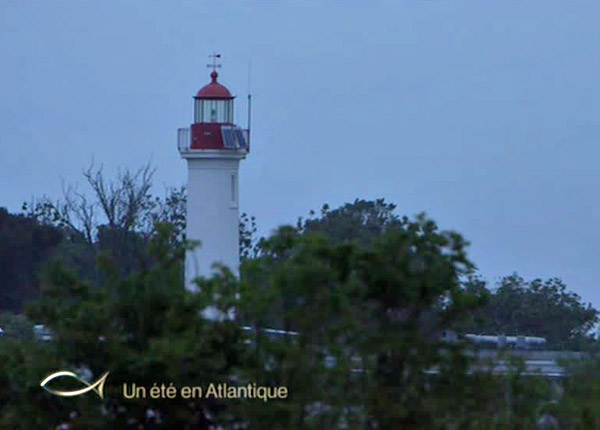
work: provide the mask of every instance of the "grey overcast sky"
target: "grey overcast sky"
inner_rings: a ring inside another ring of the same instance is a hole
[[[411,215],[424,211],[444,228],[459,231],[471,242],[470,255],[490,283],[515,271],[527,278],[558,276],[585,299],[600,308],[600,292],[596,287],[600,272],[600,202],[598,198],[600,142],[600,2],[596,0],[545,0],[279,1],[60,1],[0,0],[0,205],[14,212],[33,196],[60,197],[62,181],[82,183],[81,171],[93,160],[111,172],[124,167],[137,169],[150,159],[157,167],[156,192],[186,183],[186,166],[176,150],[176,130],[192,121],[192,95],[208,81],[207,55],[214,50],[224,55],[220,79],[237,96],[237,122],[245,126],[248,65],[252,61],[250,90],[253,94],[253,149],[241,168],[241,210],[256,216],[262,233],[329,203],[334,207],[359,198],[384,198],[399,205],[399,213]]]

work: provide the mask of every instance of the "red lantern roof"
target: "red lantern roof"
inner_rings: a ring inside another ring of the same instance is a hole
[[[206,99],[232,99],[233,97],[229,91],[226,87],[217,82],[218,74],[215,70],[210,74],[212,82],[208,84],[199,90],[195,97],[195,98]]]

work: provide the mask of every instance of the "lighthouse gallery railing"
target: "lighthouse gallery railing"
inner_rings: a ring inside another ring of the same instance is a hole
[[[191,147],[191,128],[187,127],[178,129],[177,144],[179,152],[185,152],[190,151]],[[241,146],[240,144],[238,149],[244,149],[249,152],[249,131],[245,129],[240,129],[236,127],[226,127],[227,130],[235,128],[241,131],[242,137],[244,142]]]

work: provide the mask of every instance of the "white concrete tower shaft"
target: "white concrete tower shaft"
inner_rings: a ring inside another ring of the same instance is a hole
[[[191,151],[186,156],[188,167],[187,212],[187,226],[186,235],[188,240],[200,241],[200,246],[189,252],[186,257],[186,284],[191,286],[191,281],[198,276],[211,276],[213,263],[220,263],[225,265],[237,275],[239,266],[239,162],[246,155],[235,152],[207,151],[197,152]]]

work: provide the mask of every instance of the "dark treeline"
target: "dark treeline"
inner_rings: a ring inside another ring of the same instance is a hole
[[[24,308],[25,303],[39,297],[41,268],[56,255],[58,246],[62,239],[62,232],[58,229],[48,225],[40,224],[36,219],[22,215],[9,214],[4,208],[0,208],[0,311],[21,312]]]
[[[151,168],[122,174],[113,182],[105,181],[100,168],[85,171],[92,197],[68,189],[61,200],[43,199],[25,206],[23,215],[0,211],[0,326],[6,331],[0,338],[0,429],[44,429],[62,424],[74,429],[128,428],[241,429],[387,429],[596,428],[600,418],[594,403],[600,400],[596,359],[575,365],[559,390],[551,381],[521,375],[523,363],[514,362],[508,376],[469,372],[471,364],[464,342],[449,344],[440,341],[441,332],[544,336],[548,341],[544,348],[596,352],[597,340],[588,333],[597,322],[598,313],[558,279],[528,281],[511,274],[491,289],[479,276],[467,253],[467,242],[459,233],[443,230],[422,214],[413,219],[397,216],[395,206],[382,200],[358,200],[335,209],[326,206],[265,238],[257,238],[254,219],[243,214],[240,223],[240,252],[243,257],[238,280],[224,267],[212,279],[197,279],[201,293],[192,294],[183,288],[183,258],[185,251],[185,190],[171,190],[164,199],[150,194]],[[177,400],[123,399],[118,389],[124,381],[143,385],[166,382],[179,386],[248,383],[289,387],[290,399],[274,401],[205,399]],[[38,385],[51,371],[88,367],[95,377],[111,370],[105,401],[92,396],[68,399],[48,395]],[[32,323],[43,323],[53,334],[52,342],[37,342],[31,335]],[[206,321],[200,311],[209,307],[234,315],[236,320]],[[264,327],[298,333],[274,338]]]

